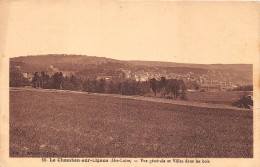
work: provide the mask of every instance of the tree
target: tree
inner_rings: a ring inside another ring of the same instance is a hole
[[[185,84],[188,90],[189,89],[199,90],[199,84],[195,81],[186,81]]]
[[[116,87],[116,93],[118,94],[122,94],[122,85],[124,85],[120,82],[117,82]]]
[[[150,92],[151,88],[150,90],[150,85],[149,81],[144,81],[146,82],[140,82],[140,93],[138,94],[142,95],[146,95],[145,94]]]
[[[83,89],[83,90],[89,93],[93,91],[92,84],[90,80],[89,79],[85,81],[84,80]]]
[[[165,97],[166,91],[166,87],[167,81],[165,77],[161,77],[160,84],[161,89],[163,96],[164,99]]]
[[[102,78],[101,78],[98,83],[97,90],[98,93],[105,93],[106,87],[106,80]]]
[[[139,86],[138,82],[134,81],[136,80],[131,80],[130,83],[130,93],[131,95],[135,95],[139,94]]]
[[[36,88],[40,86],[40,77],[38,73],[39,72],[35,72],[33,75],[32,82],[34,87]]]
[[[54,84],[54,88],[57,89],[62,89],[62,85],[64,77],[63,79],[63,73],[62,72],[58,72],[56,73],[52,76],[52,77]]]
[[[181,93],[180,91],[180,96],[181,100],[186,100],[186,86],[183,80],[181,79],[179,80],[178,81],[179,86]]]
[[[72,87],[71,89],[74,90],[81,90],[81,87],[83,84],[81,80],[73,75],[71,75],[69,80],[70,84]]]
[[[62,83],[64,78],[63,77],[63,73],[61,71],[58,75],[58,76],[59,89],[62,89]]]
[[[45,88],[51,87],[50,86],[50,82],[49,84],[50,80],[50,76],[43,71],[41,72],[40,81],[40,87]]]
[[[20,70],[13,68],[11,68],[10,71],[9,77],[10,75],[9,83],[10,87],[18,87],[23,86],[30,85],[30,83],[28,79],[26,78],[24,78],[24,77]]]
[[[170,92],[174,97],[175,98],[177,98],[179,95],[179,84],[177,79],[170,79],[168,82],[167,86],[166,87],[166,92]]]
[[[116,87],[116,83],[115,82],[111,80],[108,85],[108,89],[107,92],[111,94],[117,94],[118,92]]]
[[[157,80],[155,78],[151,78],[153,79],[150,79],[150,87],[154,93],[155,98],[156,97],[157,85]]]
[[[91,83],[92,87],[92,92],[93,92],[97,93],[98,91],[98,84],[97,80],[93,80]]]
[[[70,78],[67,76],[65,76],[63,80],[63,89],[66,90],[71,90],[72,88],[72,86],[70,82]]]

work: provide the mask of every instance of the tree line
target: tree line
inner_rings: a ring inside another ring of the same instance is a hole
[[[150,79],[150,86],[154,94],[155,97],[157,93],[161,93],[164,99],[168,93],[169,94],[172,95],[167,97],[169,97],[178,98],[180,95],[181,100],[186,100],[186,94],[187,88],[183,80],[181,79],[168,79],[168,81],[165,77],[161,77],[160,80],[156,80],[155,78]]]
[[[20,70],[15,68],[10,68],[9,77],[9,83],[10,87],[17,87],[28,86],[32,84],[30,82],[29,79],[25,78]]]
[[[79,90],[88,92],[89,93],[108,93],[112,94],[135,95],[144,95],[150,91],[150,87],[149,82],[138,82],[134,80],[121,79],[119,78],[113,80],[107,81],[107,80],[103,78],[96,80],[98,79],[88,79],[84,80],[74,75],[66,76],[64,76],[62,72],[58,72],[50,76],[47,74],[43,72],[40,73],[36,72],[33,74],[32,83],[32,87],[36,88],[51,89],[75,90]]]
[[[62,72],[57,72],[52,75],[49,75],[43,71],[41,72],[37,72],[33,73],[33,78],[32,76],[31,84],[27,79],[25,84],[21,83],[26,79],[21,74],[17,73],[16,74],[10,73],[10,86],[16,87],[30,85],[35,88],[52,89],[73,90],[84,91],[90,93],[106,93],[111,94],[134,95],[146,95],[153,92],[154,96],[158,96],[159,92],[162,97],[166,98],[166,95],[170,95],[169,97],[175,98],[179,97],[184,100],[186,99],[186,86],[183,80],[179,79],[168,79],[168,81],[165,77],[161,77],[158,81],[154,77],[148,81],[141,82],[134,80],[122,78],[114,78],[111,80],[107,80],[104,78],[98,79],[83,79],[74,75],[64,76]]]
[[[234,88],[233,87],[233,91],[253,91],[253,85],[243,85],[245,86],[241,86]]]

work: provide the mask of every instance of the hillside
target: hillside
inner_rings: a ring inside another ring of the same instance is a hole
[[[162,158],[180,157],[195,158],[200,157],[223,158],[249,158],[253,157],[253,112],[248,110],[240,111],[234,109],[214,108],[207,108],[196,106],[171,104],[157,101],[166,99],[154,98],[154,101],[147,101],[135,99],[123,98],[123,96],[114,97],[110,95],[104,96],[104,95],[49,90],[32,89],[26,90],[17,90],[10,89],[10,157],[41,157],[46,155],[34,154],[14,154],[17,152],[31,152],[56,153],[49,157],[127,157],[131,158],[142,157],[164,157]]]
[[[84,78],[91,76],[91,78],[96,78],[102,76],[117,76],[123,72],[127,78],[143,81],[153,78],[159,79],[162,75],[168,78],[174,78],[179,77],[188,80],[195,81],[202,84],[204,83],[221,82],[236,84],[252,84],[252,64],[194,64],[180,63],[168,62],[146,61],[124,61],[101,57],[77,55],[61,55],[52,54],[48,55],[39,55],[10,58],[10,69],[18,65],[22,72],[31,74],[37,71],[41,71],[52,72],[54,67],[58,71],[63,71],[67,73],[72,73]]]
[[[80,71],[84,69],[86,65],[99,65],[103,63],[104,64],[109,62],[111,63],[115,63],[119,62],[119,61],[102,57],[85,56],[79,55],[58,55],[52,54],[54,55],[45,55],[29,56],[12,58],[10,59],[11,65],[17,65],[25,67],[25,65],[29,65],[31,68],[35,68],[39,67],[42,68],[46,68],[50,66],[51,65],[56,68],[58,68],[63,71]]]
[[[181,63],[169,62],[151,61],[126,61],[129,63],[133,65],[143,66],[147,66],[154,67],[152,66],[161,67],[181,67],[194,68],[211,69],[230,69],[234,70],[238,69],[248,71],[252,70],[252,64],[195,64]]]

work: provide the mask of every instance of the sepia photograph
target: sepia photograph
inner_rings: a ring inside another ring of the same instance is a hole
[[[52,156],[63,157],[224,157],[228,158],[253,157],[253,129],[252,64],[183,64],[152,61],[121,61],[113,59],[75,55],[43,55],[10,58],[10,156],[18,157],[29,156],[45,156],[40,153],[53,153]],[[26,154],[17,154],[17,150]]]
[[[63,1],[59,0],[51,1],[20,0],[9,2],[5,9],[9,11],[6,17],[6,34],[1,65],[1,90],[6,90],[1,95],[1,119],[3,120],[1,136],[5,149],[1,149],[1,154],[8,157],[1,162],[31,160],[38,160],[41,164],[54,162],[73,163],[78,162],[131,164],[135,163],[149,166],[150,163],[165,164],[184,164],[189,165],[203,163],[208,165],[218,159],[235,158],[239,161],[246,160],[250,166],[258,166],[255,159],[260,156],[255,146],[259,146],[259,59],[259,2],[171,1]],[[241,167],[246,163],[240,163]]]

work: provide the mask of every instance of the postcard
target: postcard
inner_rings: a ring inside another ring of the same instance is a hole
[[[45,1],[41,0],[25,0],[13,1],[0,1],[1,16],[0,39],[0,46],[1,129],[1,144],[0,163],[2,167],[29,166],[173,166],[221,166],[254,167],[259,166],[260,113],[259,94],[260,84],[259,79],[260,73],[259,38],[260,32],[259,3],[252,1],[227,1],[223,2],[209,1],[127,1],[80,0],[76,1],[64,0]]]

